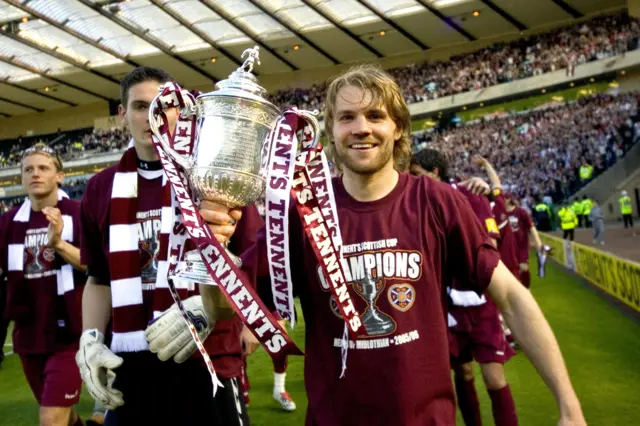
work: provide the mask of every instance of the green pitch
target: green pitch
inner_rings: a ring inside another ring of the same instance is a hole
[[[554,265],[549,266],[547,279],[533,279],[533,292],[551,324],[559,341],[589,425],[624,426],[640,424],[638,409],[640,405],[640,326],[611,306],[570,275]],[[271,396],[273,381],[271,360],[261,349],[249,359],[249,374],[252,383],[250,413],[253,425],[303,425],[306,402],[302,373],[303,361],[301,357],[290,358],[286,387],[299,407],[295,413],[283,413]],[[554,425],[557,418],[557,412],[553,398],[523,354],[518,354],[506,367],[508,381],[511,385],[522,425]],[[24,378],[18,357],[10,354],[0,370],[0,426],[37,425],[37,407]],[[484,424],[493,424],[490,402],[478,373],[476,382],[483,412]],[[78,410],[84,418],[90,414],[93,404],[85,390]],[[303,341],[303,327],[300,323],[291,334],[302,347]]]

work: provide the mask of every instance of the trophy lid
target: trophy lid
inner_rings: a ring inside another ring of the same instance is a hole
[[[244,51],[241,57],[249,56],[240,67],[230,74],[228,78],[217,83],[215,91],[200,95],[199,98],[225,96],[249,99],[263,103],[272,104],[267,99],[267,90],[260,86],[257,82],[256,76],[252,73],[255,62],[260,65],[259,54],[259,45]]]

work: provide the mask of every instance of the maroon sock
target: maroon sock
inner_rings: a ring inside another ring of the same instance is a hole
[[[458,402],[458,403],[464,422],[466,426],[481,426],[482,424],[480,412],[480,408],[477,394],[473,379],[468,381],[467,381],[462,378],[455,377],[455,384]]]
[[[274,373],[283,374],[281,373],[286,373],[288,366],[288,358],[285,354],[285,356],[280,356],[272,358],[273,365],[274,369]]]
[[[518,420],[515,405],[509,385],[497,390],[488,390],[489,395],[491,400],[494,420],[496,426],[518,426]]]
[[[530,271],[526,270],[528,271],[521,271],[520,274],[521,282],[526,288],[530,288],[531,282],[531,275]]]

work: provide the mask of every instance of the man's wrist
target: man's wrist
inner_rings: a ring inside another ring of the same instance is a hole
[[[61,238],[60,238],[52,244],[52,248],[56,251],[60,251],[63,250],[67,242],[65,241]]]
[[[569,418],[578,418],[582,417],[582,410],[578,399],[575,394],[570,398],[563,398],[563,400],[559,402],[559,407],[561,416]]]

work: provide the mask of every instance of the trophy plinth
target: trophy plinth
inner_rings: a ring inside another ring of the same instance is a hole
[[[390,316],[378,310],[375,305],[375,302],[379,296],[380,291],[383,289],[384,283],[382,279],[374,279],[368,271],[365,279],[354,282],[353,285],[354,289],[364,298],[367,303],[367,308],[361,318],[368,335],[372,336],[385,335],[393,332],[395,328],[395,324]]]
[[[214,286],[218,284],[212,280],[205,265],[200,256],[198,250],[193,250],[185,253],[184,261],[179,262],[172,276],[170,278],[176,281],[185,281]],[[237,267],[241,267],[242,263],[241,259],[229,252],[227,252],[231,259]]]

